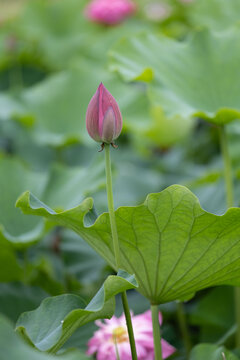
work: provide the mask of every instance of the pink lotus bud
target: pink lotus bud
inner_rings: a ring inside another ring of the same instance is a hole
[[[85,14],[87,18],[95,22],[96,22],[108,25],[112,25],[117,24],[123,21],[127,17],[131,15],[136,11],[136,7],[135,3],[130,0],[92,0],[87,6],[85,10]]]
[[[122,118],[120,110],[118,105],[116,101],[109,91],[105,87],[101,82],[96,92],[90,101],[87,109],[86,118],[86,124],[87,130],[89,134],[95,141],[109,144],[113,142],[120,135],[122,128]]]

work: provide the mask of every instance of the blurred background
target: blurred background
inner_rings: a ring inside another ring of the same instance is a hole
[[[217,126],[206,122],[199,116],[168,116],[161,101],[157,100],[149,85],[154,75],[150,69],[146,69],[140,80],[125,81],[124,71],[117,71],[111,53],[122,40],[135,35],[140,37],[147,33],[184,41],[189,38],[195,29],[205,28],[215,31],[227,29],[239,22],[240,2],[232,0],[168,0],[156,1],[138,0],[135,11],[131,15],[112,25],[90,19],[86,10],[89,0],[0,0],[0,244],[0,311],[15,322],[21,312],[36,308],[44,297],[61,294],[67,292],[80,294],[88,303],[111,270],[77,235],[70,231],[46,226],[41,219],[23,215],[15,207],[15,201],[23,191],[30,190],[49,206],[57,210],[68,209],[77,205],[88,195],[94,198],[95,210],[98,215],[107,210],[103,153],[98,153],[99,145],[90,139],[85,128],[85,111],[101,80],[118,102],[123,116],[123,132],[117,141],[118,149],[112,151],[115,207],[141,204],[148,193],[158,192],[175,183],[187,186],[199,197],[201,205],[205,210],[218,214],[224,213],[226,209],[225,192]],[[232,288],[221,287],[202,292],[192,301],[186,305],[186,312],[192,329],[193,341],[218,341],[233,324]],[[175,317],[175,303],[163,305],[164,320],[163,337],[180,350],[179,360],[182,346]],[[234,122],[227,128],[236,183],[240,176],[239,122]],[[77,346],[84,350],[87,341],[95,327],[91,323],[78,331],[66,346]],[[148,306],[147,301],[132,291],[130,295],[130,305],[135,313],[144,311]],[[237,207],[240,189],[236,188],[236,203]],[[123,47],[122,55],[127,57],[128,49]],[[215,298],[223,301],[216,307]],[[145,53],[146,57],[153,58],[152,54]],[[120,304],[116,312],[121,313]]]

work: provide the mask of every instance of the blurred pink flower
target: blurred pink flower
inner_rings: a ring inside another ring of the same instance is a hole
[[[116,345],[119,353],[120,360],[130,360],[132,359],[126,324],[124,314],[119,318],[114,316],[109,320],[103,320],[106,322],[96,321],[96,323],[100,328],[95,332],[93,337],[89,340],[87,354],[89,355],[96,354],[96,360],[116,360]],[[152,328],[151,311],[146,311],[145,313],[138,315],[132,317],[132,321],[134,332],[137,352],[138,360],[154,360],[154,348]],[[175,352],[175,348],[162,339],[162,348],[163,358],[166,358]],[[159,315],[159,321],[161,325],[162,319],[161,312]]]
[[[92,0],[85,9],[85,13],[86,17],[95,22],[96,22],[108,25],[112,25],[117,24],[123,21],[127,17],[133,14],[136,10],[136,4],[130,0]]]

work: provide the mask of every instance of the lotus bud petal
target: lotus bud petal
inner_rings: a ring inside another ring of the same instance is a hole
[[[85,14],[87,18],[94,22],[101,23],[107,25],[114,25],[120,23],[127,17],[133,14],[136,10],[136,4],[131,0],[92,0],[87,6],[85,10]]]
[[[116,101],[109,91],[105,87],[101,82],[96,92],[90,101],[87,109],[86,118],[86,124],[87,130],[89,134],[95,141],[103,143],[111,144],[120,135],[122,128],[122,118],[120,110],[118,105]]]

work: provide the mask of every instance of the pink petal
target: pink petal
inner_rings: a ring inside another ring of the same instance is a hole
[[[176,350],[175,348],[166,341],[163,339],[161,340],[162,348],[162,354],[164,359],[168,357],[173,354]]]
[[[112,107],[109,107],[104,116],[103,123],[102,134],[102,138],[103,142],[107,143],[111,143],[114,139],[115,129],[115,125],[116,121],[113,109]]]
[[[101,136],[99,132],[99,90],[98,88],[96,92],[93,96],[90,101],[87,109],[86,118],[86,127],[89,134],[95,141],[100,142],[101,140]]]

